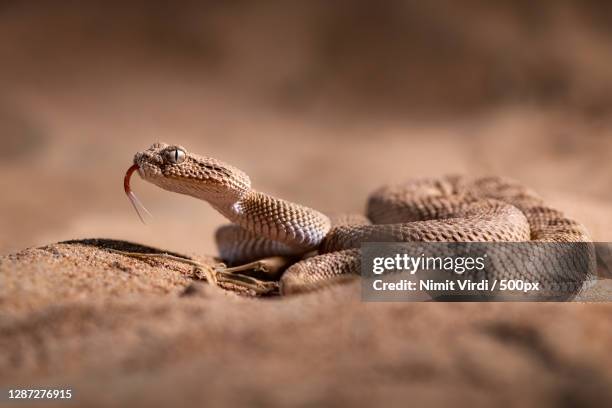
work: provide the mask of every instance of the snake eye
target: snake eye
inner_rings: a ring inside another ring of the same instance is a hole
[[[185,160],[186,156],[185,151],[181,149],[177,148],[173,148],[166,151],[165,155],[168,161],[174,164],[178,164],[183,162]]]

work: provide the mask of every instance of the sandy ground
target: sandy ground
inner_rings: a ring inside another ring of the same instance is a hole
[[[465,114],[443,114],[434,105],[460,105],[466,100],[446,98],[444,79],[460,88],[461,77],[441,61],[429,86],[441,92],[428,101],[435,109],[415,114],[389,110],[381,101],[387,89],[371,101],[361,93],[357,108],[348,102],[355,95],[345,91],[307,100],[308,109],[261,90],[278,89],[276,81],[302,75],[303,55],[294,54],[293,36],[281,37],[266,19],[240,17],[223,39],[243,38],[251,32],[257,44],[275,43],[281,51],[271,60],[240,47],[224,53],[226,64],[208,71],[179,53],[159,58],[148,49],[136,47],[143,39],[112,30],[109,38],[76,23],[69,13],[53,26],[38,14],[22,14],[19,8],[0,15],[0,89],[0,255],[0,387],[43,385],[72,387],[80,406],[136,405],[153,406],[196,402],[210,406],[330,405],[335,404],[372,405],[384,399],[387,405],[426,404],[550,406],[603,406],[612,402],[611,307],[609,303],[538,304],[377,304],[360,302],[359,285],[349,285],[286,299],[249,299],[209,287],[197,279],[192,269],[175,263],[138,261],[107,252],[105,246],[126,244],[107,241],[54,244],[61,241],[91,238],[116,239],[197,256],[216,255],[212,231],[225,221],[203,202],[169,193],[134,179],[133,188],[155,217],[149,225],[141,225],[122,192],[122,178],[135,153],[156,141],[181,144],[196,152],[216,157],[247,171],[257,189],[331,213],[362,212],[368,193],[382,184],[452,172],[501,175],[516,178],[537,190],[552,204],[584,223],[596,241],[612,240],[612,120],[605,114],[553,104],[517,103],[491,104]],[[608,54],[581,45],[590,40],[567,29],[565,46],[579,45],[584,52],[567,59],[580,68],[597,67],[579,79],[606,79],[610,71],[600,60]],[[522,44],[527,37],[507,35],[507,46]],[[69,30],[76,27],[86,33],[86,46]],[[255,70],[248,82],[242,65]],[[463,70],[482,66],[477,58]],[[121,51],[120,44],[127,42],[132,52]],[[293,90],[289,79],[279,88]],[[534,53],[550,49],[542,42]],[[35,32],[24,27],[48,27]],[[116,48],[101,52],[111,42]]]
[[[0,270],[4,279],[0,297],[3,312],[0,321],[0,383],[7,386],[71,386],[80,406],[202,404],[209,406],[305,406],[336,405],[369,406],[383,403],[390,406],[452,404],[459,406],[489,406],[494,403],[515,406],[601,406],[612,400],[609,344],[612,340],[610,304],[592,303],[550,304],[362,303],[359,283],[335,287],[314,294],[284,298],[256,299],[241,297],[194,280],[193,270],[180,264],[154,261],[142,262],[106,251],[108,247],[130,250],[146,250],[111,241],[89,241],[82,243],[58,244],[20,252],[1,259]]]

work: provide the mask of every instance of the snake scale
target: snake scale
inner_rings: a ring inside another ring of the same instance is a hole
[[[526,242],[556,243],[591,242],[590,236],[582,225],[547,205],[536,193],[517,182],[498,177],[482,177],[448,176],[437,178],[411,180],[403,184],[383,187],[372,193],[368,199],[366,215],[346,215],[332,218],[311,208],[273,197],[253,189],[249,177],[242,171],[216,159],[191,153],[181,146],[158,143],[134,155],[134,163],[126,176],[126,190],[129,194],[129,175],[137,170],[141,178],[168,191],[189,195],[207,202],[232,223],[217,229],[216,238],[221,258],[229,265],[238,265],[269,257],[285,257],[292,260],[280,278],[281,293],[286,294],[311,290],[324,285],[330,280],[360,274],[360,245],[364,242]],[[541,278],[548,282],[567,281],[568,277],[553,269]],[[579,262],[590,264],[592,254],[587,250],[577,254]],[[502,265],[492,272],[495,278],[508,273]],[[574,279],[578,284],[585,279],[581,276]]]

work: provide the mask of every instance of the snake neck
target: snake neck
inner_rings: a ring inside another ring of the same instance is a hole
[[[316,249],[329,230],[331,225],[329,218],[325,215],[311,208],[273,197],[264,193],[251,190],[242,196],[239,200],[232,203],[225,202],[221,203],[211,203],[213,207],[232,222],[239,225],[253,234],[286,244],[292,247],[306,250]]]

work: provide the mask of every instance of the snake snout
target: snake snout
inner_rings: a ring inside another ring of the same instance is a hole
[[[135,154],[134,159],[134,164],[138,164],[139,166],[146,162],[151,162],[155,160],[155,155],[147,151],[142,151],[144,152],[139,152]]]
[[[139,166],[139,172],[142,177],[149,175],[153,175],[159,172],[159,168],[163,165],[163,160],[158,154],[151,152],[147,151],[143,151],[135,154],[133,161],[135,165]]]

